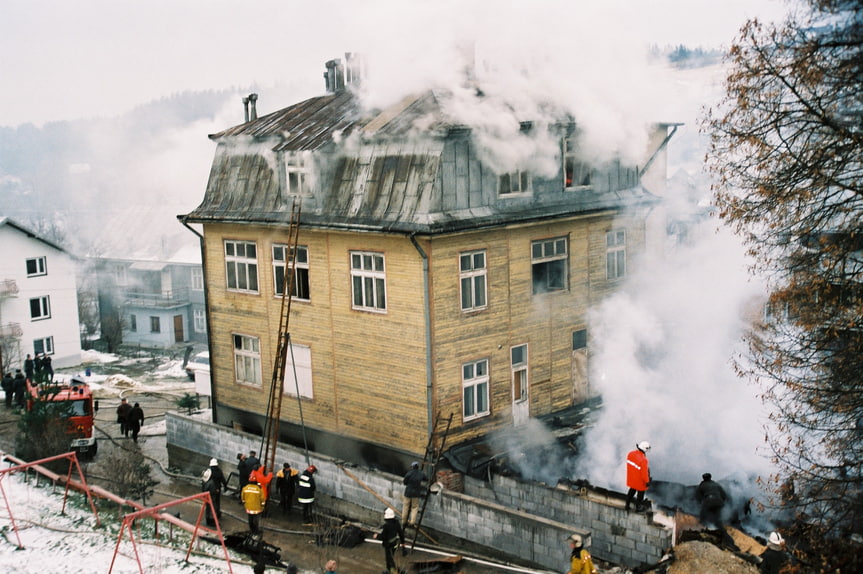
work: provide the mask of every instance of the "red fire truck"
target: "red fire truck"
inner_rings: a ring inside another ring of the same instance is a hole
[[[99,406],[98,401],[94,401],[91,389],[86,382],[76,377],[72,377],[70,381],[49,383],[30,387],[31,398],[27,403],[28,410],[32,410],[39,402],[63,403],[63,408],[57,410],[67,418],[67,432],[71,437],[71,448],[83,457],[93,458],[96,454],[98,445],[94,436],[94,418]]]

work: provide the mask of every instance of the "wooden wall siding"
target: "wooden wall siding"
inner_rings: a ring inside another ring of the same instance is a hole
[[[477,437],[501,426],[511,425],[512,395],[509,351],[511,346],[525,343],[529,344],[530,412],[533,417],[561,410],[572,404],[571,357],[572,331],[586,328],[588,307],[595,298],[593,284],[588,276],[590,245],[594,240],[591,229],[608,227],[609,216],[601,218],[584,218],[538,226],[513,228],[435,239],[432,243],[434,305],[433,310],[435,353],[435,406],[443,416],[455,413],[451,439],[456,442]],[[533,239],[569,235],[570,290],[533,296],[530,244]],[[460,252],[487,249],[488,306],[484,311],[465,313],[460,310],[459,259]],[[466,422],[462,422],[461,367],[463,363],[483,358],[489,358],[491,416]],[[603,247],[601,262],[604,270],[605,256]]]
[[[412,453],[422,452],[427,437],[425,355],[422,300],[421,258],[406,237],[355,236],[302,229],[298,243],[309,247],[311,302],[293,302],[290,330],[293,343],[311,346],[315,399],[303,401],[303,415],[307,425]],[[213,379],[219,401],[233,407],[265,414],[279,322],[280,299],[273,297],[271,243],[287,241],[283,233],[260,227],[220,225],[208,227],[206,236],[208,263],[208,279],[212,325],[211,339],[214,351]],[[386,260],[387,313],[376,313],[351,310],[349,250],[369,250],[384,253]],[[260,294],[254,295],[226,291],[222,238],[257,240]],[[232,333],[238,332],[260,337],[263,389],[234,384]],[[298,423],[299,408],[294,398],[283,402],[283,420]],[[382,421],[399,421],[388,425]]]

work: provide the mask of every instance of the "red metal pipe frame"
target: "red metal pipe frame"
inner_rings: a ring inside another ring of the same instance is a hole
[[[144,572],[137,549],[132,525],[137,518],[144,516],[153,517],[157,522],[161,519],[168,520],[169,515],[160,513],[163,509],[198,500],[202,501],[196,523],[191,531],[192,535],[185,559],[188,560],[199,531],[211,531],[200,524],[204,515],[205,505],[208,505],[216,524],[214,532],[217,533],[224,553],[229,572],[233,573],[230,559],[216,512],[209,492],[203,492],[198,494],[176,500],[152,507],[140,509],[134,512],[125,515],[118,537],[113,558],[108,572],[111,573],[125,531],[128,527],[130,540],[133,547],[135,558],[138,564],[140,573]]]
[[[15,462],[16,466],[5,469],[0,469],[0,491],[2,491],[3,498],[18,541],[18,549],[24,548],[19,535],[18,530],[6,492],[2,485],[2,480],[8,475],[31,468],[45,475],[53,475],[55,480],[59,478],[57,474],[47,470],[40,465],[65,458],[70,461],[66,479],[66,486],[61,513],[65,513],[65,509],[67,500],[73,465],[77,469],[84,491],[95,517],[97,526],[100,525],[100,520],[88,486],[77,459],[75,451],[51,457],[41,459],[28,463],[7,455],[2,458]]]

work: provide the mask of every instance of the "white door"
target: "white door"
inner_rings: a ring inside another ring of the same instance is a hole
[[[517,425],[525,423],[530,418],[529,405],[529,390],[528,367],[527,344],[522,345],[511,347],[512,399],[513,424]]]

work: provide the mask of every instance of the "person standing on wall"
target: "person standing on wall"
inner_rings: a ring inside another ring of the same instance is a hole
[[[717,528],[722,528],[722,522],[721,514],[727,500],[727,494],[720,484],[712,480],[712,476],[709,472],[702,475],[702,481],[696,489],[695,495],[696,499],[701,505],[701,509],[699,518],[704,526],[713,526]]]
[[[129,428],[127,425],[128,414],[132,407],[128,402],[126,398],[121,398],[121,404],[116,408],[117,420],[120,426],[120,434],[125,437],[129,437]]]
[[[43,354],[43,363],[42,365],[44,377],[44,382],[47,383],[53,382],[54,370],[52,364],[52,359],[50,355]]]
[[[395,511],[391,508],[387,508],[384,513],[384,523],[379,534],[375,534],[375,538],[380,538],[385,553],[386,569],[386,574],[398,574],[399,570],[396,566],[395,559],[395,552],[399,546],[404,544],[404,531],[400,523],[396,518]]]
[[[627,456],[626,463],[627,470],[626,475],[626,483],[629,488],[626,499],[625,509],[629,512],[633,498],[636,497],[636,512],[643,512],[647,507],[644,501],[645,493],[649,486],[651,481],[649,466],[649,462],[645,452],[650,451],[651,445],[646,441],[642,441],[637,444],[635,450],[629,452]]]
[[[583,546],[583,537],[578,534],[574,534],[567,538],[571,547],[570,568],[567,574],[596,574],[597,570],[592,561],[591,555]]]
[[[134,442],[137,443],[139,433],[144,422],[144,412],[137,401],[129,411],[127,417],[127,430],[132,436]]]
[[[297,499],[303,510],[303,517],[306,525],[311,525],[313,516],[313,505],[315,498],[316,485],[315,484],[314,475],[317,471],[316,466],[310,465],[304,472],[300,474],[297,487]]]
[[[419,500],[423,493],[423,483],[427,480],[425,475],[420,468],[419,462],[411,462],[411,467],[405,475],[403,479],[404,488],[403,499],[403,508],[402,517],[403,525],[416,526],[419,509]]]

